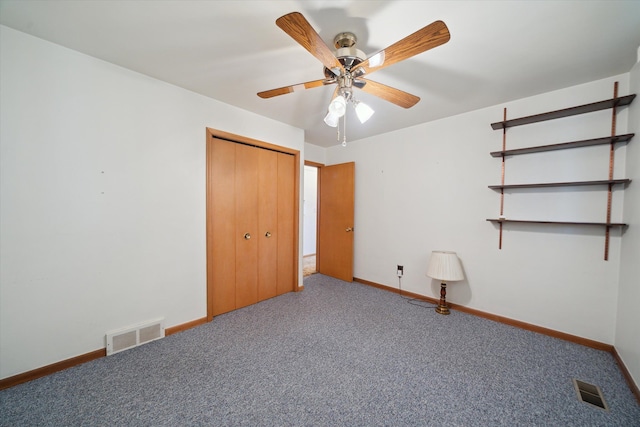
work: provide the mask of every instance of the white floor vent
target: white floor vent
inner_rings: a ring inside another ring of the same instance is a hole
[[[110,331],[106,333],[106,345],[107,355],[110,355],[165,337],[164,319],[156,319],[147,322],[116,330]]]

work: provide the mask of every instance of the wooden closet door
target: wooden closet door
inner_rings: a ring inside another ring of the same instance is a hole
[[[296,289],[298,276],[297,237],[298,179],[298,154],[289,154],[275,150],[268,146],[260,148],[249,141],[245,144],[218,138],[209,133],[207,145],[207,316],[210,321],[216,316]]]
[[[298,270],[295,264],[296,256],[295,251],[297,247],[295,240],[295,227],[296,223],[295,218],[296,213],[295,208],[295,174],[296,170],[295,166],[295,156],[283,153],[278,153],[277,191],[278,195],[277,223],[278,231],[277,264],[277,296],[292,291],[293,292]]]
[[[259,148],[240,144],[236,144],[235,170],[235,218],[236,228],[235,262],[236,278],[235,282],[236,294],[236,309],[256,303],[258,299],[258,242],[260,238],[258,227],[258,183]]]
[[[211,138],[208,153],[209,192],[207,196],[209,200],[209,213],[207,217],[207,226],[208,234],[207,238],[208,254],[207,271],[208,279],[212,284],[208,293],[208,303],[212,310],[212,317],[236,309],[236,278],[235,255],[236,236],[235,215],[235,170],[236,144],[219,139]]]
[[[273,297],[277,296],[277,269],[279,232],[278,225],[278,152],[259,148],[258,187],[258,210],[259,214],[258,223],[258,302]]]

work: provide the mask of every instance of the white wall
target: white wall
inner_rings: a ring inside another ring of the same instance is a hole
[[[165,317],[167,327],[206,317],[205,160],[205,128],[211,127],[299,150],[304,158],[303,131],[104,62],[5,27],[0,27],[0,120],[0,174],[0,379],[104,347],[104,332],[156,317]]]
[[[326,149],[309,143],[305,143],[305,160],[317,163],[324,164],[326,161]]]
[[[635,137],[628,143],[626,169],[627,177],[633,180],[625,192],[624,207],[624,218],[630,225],[622,240],[622,246],[619,293],[618,300],[615,345],[617,351],[634,380],[635,384],[640,385],[640,216],[640,62],[638,62],[630,72],[630,93],[638,94],[635,101],[629,108],[629,131],[635,133]]]
[[[304,202],[303,215],[304,219],[303,236],[303,256],[316,254],[317,230],[317,199],[318,177],[318,167],[304,166]]]
[[[503,237],[503,250],[498,250],[498,227],[485,219],[498,217],[500,193],[487,189],[488,185],[500,183],[500,160],[489,155],[489,151],[500,151],[503,132],[491,130],[490,123],[503,120],[503,107],[508,107],[508,119],[602,100],[613,96],[613,81],[620,81],[620,95],[629,94],[628,74],[512,102],[350,143],[346,148],[335,146],[327,150],[327,164],[356,161],[355,244],[354,276],[397,288],[396,264],[404,264],[403,290],[434,297],[439,294],[439,283],[424,276],[428,258],[432,250],[452,250],[457,252],[465,268],[466,280],[448,285],[448,300],[468,307],[613,345],[618,299],[618,278],[620,262],[620,230],[613,230],[608,261],[604,261],[604,228],[506,225]],[[505,183],[548,182],[570,180],[606,179],[608,174],[608,145],[507,158]],[[562,188],[551,190],[510,191],[505,196],[506,218],[604,221],[606,212],[606,189]],[[511,129],[507,132],[507,148],[549,144],[610,135],[611,111],[600,112]],[[612,221],[622,221],[622,191],[615,188]],[[616,148],[616,178],[624,176],[625,146]],[[628,112],[624,109],[618,116],[618,133],[626,132]],[[637,245],[627,256],[638,256]]]

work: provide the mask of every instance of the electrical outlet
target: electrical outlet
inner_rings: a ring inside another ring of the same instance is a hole
[[[403,275],[403,266],[401,265],[397,265],[397,274],[399,277]]]

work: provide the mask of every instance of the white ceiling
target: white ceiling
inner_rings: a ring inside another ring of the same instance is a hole
[[[411,109],[404,109],[359,91],[358,98],[372,106],[377,112],[367,123],[361,124],[350,114],[347,121],[347,140],[354,140],[516,99],[628,72],[636,62],[640,38],[640,1],[365,1],[359,0],[185,1],[126,1],[0,0],[0,23],[13,28],[261,115],[304,129],[306,142],[326,147],[337,144],[335,129],[324,124],[323,119],[335,86],[321,87],[268,99],[258,98],[256,92],[323,78],[322,64],[275,25],[276,18],[293,11],[301,12],[331,48],[335,34],[345,31],[355,32],[359,40],[357,47],[369,56],[436,20],[443,20],[450,30],[451,39],[448,43],[372,74],[368,78],[419,96],[422,100]]]

